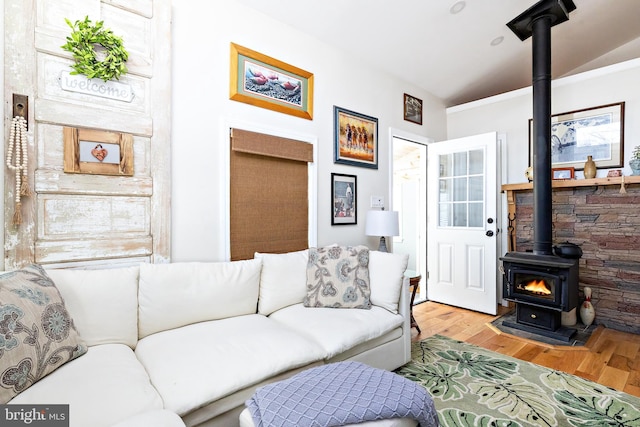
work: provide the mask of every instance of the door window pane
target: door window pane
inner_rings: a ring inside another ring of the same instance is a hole
[[[448,155],[443,155],[439,156],[440,162],[440,167],[439,176],[442,177],[448,177],[452,176],[452,172],[453,156],[450,154],[446,154]]]
[[[483,227],[483,205],[480,201],[480,203],[471,203],[468,205],[469,211],[468,209],[469,221],[469,227]]]
[[[484,197],[484,180],[482,176],[478,177],[469,177],[469,201],[483,201]]]
[[[461,204],[453,204],[454,210],[453,226],[457,227],[467,227],[467,206],[466,202]]]
[[[449,179],[439,179],[439,202],[449,202],[453,200],[452,193],[453,189],[452,185],[452,181]]]
[[[439,161],[440,169],[438,223],[440,227],[484,228],[484,173],[484,149],[477,149],[469,151],[439,155]]]
[[[439,205],[439,227],[451,227],[453,223],[452,218],[452,203],[444,203]]]
[[[454,198],[452,199],[455,201],[467,201],[467,180],[466,176],[461,178],[454,178],[453,181]]]
[[[454,157],[453,162],[454,162],[453,169],[453,176],[460,176],[467,175],[467,152],[460,152],[458,153],[454,153]]]
[[[474,150],[469,152],[469,175],[484,174],[484,150]]]

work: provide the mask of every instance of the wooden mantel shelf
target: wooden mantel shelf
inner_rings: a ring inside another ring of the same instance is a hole
[[[593,186],[603,186],[620,185],[622,187],[629,184],[640,184],[640,176],[625,176],[621,177],[607,177],[588,179],[558,180],[552,180],[552,188],[571,188]],[[508,216],[509,224],[507,230],[509,238],[509,251],[516,250],[515,245],[516,207],[516,192],[529,190],[533,190],[533,183],[520,183],[516,184],[506,184],[502,185],[502,192],[506,193],[507,199]]]
[[[607,177],[588,179],[558,180],[552,180],[552,188],[566,188],[590,186],[620,185],[625,184],[633,184],[640,183],[640,176],[625,176],[621,177]],[[520,183],[516,184],[506,184],[502,185],[502,191],[512,191],[529,190],[533,189],[533,183]]]

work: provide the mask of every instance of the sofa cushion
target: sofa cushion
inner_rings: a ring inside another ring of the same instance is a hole
[[[310,248],[308,256],[306,294],[303,305],[310,307],[355,308],[367,309],[371,308],[369,274],[369,249],[364,246],[329,246],[321,248]]]
[[[306,294],[306,273],[308,257],[308,250],[279,254],[255,253],[255,258],[262,259],[262,266],[260,286],[258,306],[258,312],[264,315],[268,315],[277,310],[284,307],[302,302]]]
[[[393,313],[397,313],[404,275],[408,262],[408,254],[396,254],[377,251],[370,251],[369,268],[371,291],[371,301],[374,305],[385,308]]]
[[[374,306],[369,310],[337,310],[329,308],[309,308],[300,303],[274,312],[269,318],[290,328],[318,343],[325,350],[325,358],[328,359],[366,341],[375,339],[401,326],[404,320],[401,314],[394,314],[383,308]]]
[[[141,264],[140,269],[139,292],[139,338],[158,332],[199,322],[256,313],[257,308],[261,266],[261,259],[213,263],[190,262],[166,264]]]
[[[13,399],[10,404],[69,404],[70,416],[70,427],[107,427],[144,412],[163,409],[163,403],[161,397],[151,384],[148,376],[143,367],[136,358],[131,348],[122,344],[105,344],[90,347],[85,355],[62,367]]]
[[[19,270],[5,273],[0,276],[0,403],[5,403],[66,363],[86,353],[87,348],[74,326],[73,321],[58,290],[43,268],[37,265],[31,265]]]
[[[138,282],[139,266],[132,267],[94,270],[51,269],[46,272],[54,281],[65,301],[68,310],[74,320],[75,325],[82,337],[89,346],[110,343],[121,343],[134,348],[138,338]]]
[[[259,314],[254,314],[195,324],[154,334],[141,339],[135,351],[137,356],[148,372],[152,382],[163,398],[166,409],[172,410],[182,416],[219,399],[283,372],[321,360],[325,355],[321,347],[312,340]]]

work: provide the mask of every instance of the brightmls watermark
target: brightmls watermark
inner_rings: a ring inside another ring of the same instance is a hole
[[[47,427],[69,427],[69,404],[39,405],[27,405],[5,404],[0,406],[0,426],[7,427],[24,426]]]

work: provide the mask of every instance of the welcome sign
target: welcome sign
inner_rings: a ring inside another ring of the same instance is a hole
[[[83,75],[73,75],[66,71],[61,71],[59,78],[60,88],[66,91],[76,92],[126,102],[130,102],[134,99],[135,95],[130,85],[121,82],[113,81],[104,81],[98,78],[90,79]]]

